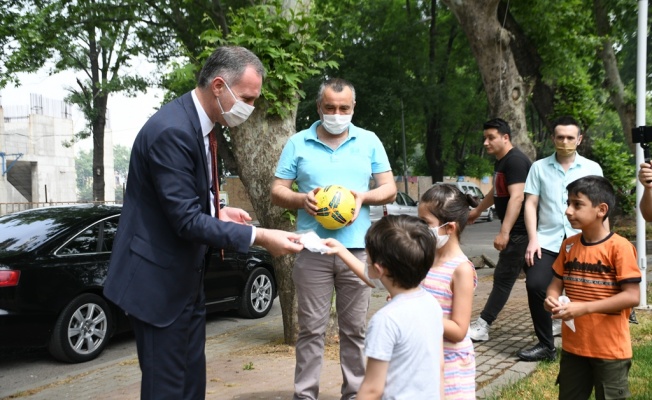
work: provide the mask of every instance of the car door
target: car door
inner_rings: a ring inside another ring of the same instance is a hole
[[[244,268],[241,266],[246,265],[247,254],[242,254],[232,251],[222,251],[218,249],[212,249],[210,264],[205,272],[204,283],[206,302],[208,306],[226,302],[231,302],[241,295],[245,284]]]

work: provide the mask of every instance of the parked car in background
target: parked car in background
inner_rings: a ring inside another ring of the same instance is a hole
[[[406,193],[398,191],[397,193],[395,201],[392,203],[380,206],[370,206],[370,218],[372,223],[380,219],[385,215],[394,215],[405,214],[414,216],[418,216],[418,202],[414,200]]]
[[[47,346],[53,357],[64,362],[82,362],[91,360],[100,354],[113,334],[130,330],[130,325],[124,313],[105,299],[102,292],[112,247],[121,211],[121,206],[74,205],[74,206],[40,208],[10,214],[0,217],[0,346]],[[212,253],[211,265],[206,271],[204,281],[207,312],[236,309],[243,317],[260,318],[268,314],[277,295],[276,284],[271,255],[263,248],[251,247],[248,255],[225,251],[223,261],[219,250]]]
[[[446,184],[458,187],[462,192],[466,194],[470,194],[478,200],[478,204],[483,200],[485,196],[480,189],[475,183],[469,182],[438,182],[435,184]],[[494,204],[486,210],[482,212],[478,219],[479,220],[493,221],[496,217]]]

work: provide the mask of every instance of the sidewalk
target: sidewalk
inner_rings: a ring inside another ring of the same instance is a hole
[[[251,327],[231,331],[225,334],[208,338],[206,345],[207,365],[207,399],[291,399],[293,390],[294,358],[294,347],[282,345],[283,329],[280,315],[262,319]],[[503,385],[521,378],[528,374],[536,367],[536,363],[519,362],[515,355],[518,350],[532,346],[536,342],[528,309],[524,281],[519,279],[506,306],[492,326],[488,342],[476,343],[476,376],[478,400],[487,398]],[[140,372],[135,353],[133,356],[94,367],[75,376],[49,382],[44,382],[28,391],[8,398],[38,399],[139,399]],[[320,400],[339,400],[341,378],[337,347],[327,349],[320,386]],[[493,270],[488,268],[478,269],[479,283],[475,295],[472,318],[476,319],[487,298],[492,286]],[[369,312],[369,317],[385,304],[386,292],[374,289]]]

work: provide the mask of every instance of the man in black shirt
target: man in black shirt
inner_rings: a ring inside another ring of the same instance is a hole
[[[515,282],[525,265],[524,259],[528,241],[528,237],[524,219],[524,186],[531,164],[530,159],[518,149],[514,147],[511,141],[511,130],[507,122],[499,118],[495,118],[486,122],[483,127],[484,131],[484,145],[488,153],[495,155],[493,196],[486,196],[478,206],[470,211],[469,218],[469,223],[473,223],[480,214],[494,203],[496,212],[501,221],[501,228],[494,240],[494,247],[500,252],[498,262],[495,269],[492,290],[479,318],[471,323],[470,330],[470,336],[473,341],[489,341],[489,328],[505,305],[508,299]]]

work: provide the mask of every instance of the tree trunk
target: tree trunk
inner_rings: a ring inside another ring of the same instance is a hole
[[[93,148],[93,201],[102,203],[105,199],[105,179],[104,156],[104,137],[106,122],[106,113],[108,97],[105,95],[96,98],[93,103],[93,109],[98,111],[98,117],[95,118],[92,124]]]
[[[287,215],[284,215],[285,209],[272,205],[270,191],[276,166],[283,148],[290,136],[296,132],[295,124],[296,114],[296,109],[284,119],[274,116],[267,116],[267,108],[264,102],[259,102],[254,112],[247,122],[236,128],[230,128],[233,145],[233,152],[240,171],[240,177],[246,189],[260,223],[261,227],[292,231],[296,229],[291,223]],[[296,307],[297,303],[295,290],[292,279],[292,271],[294,260],[293,255],[278,257],[274,258],[274,267],[282,310],[285,344],[295,344],[298,331]]]
[[[636,125],[636,110],[635,103],[632,99],[628,99],[625,93],[624,85],[620,77],[617,60],[613,48],[613,44],[609,36],[610,29],[609,18],[606,8],[606,3],[602,0],[594,0],[594,16],[596,21],[597,33],[602,39],[602,48],[597,52],[603,63],[605,72],[605,85],[609,93],[612,102],[619,116],[626,142],[632,152],[636,152],[636,146],[632,141],[631,131]]]
[[[441,0],[453,12],[465,33],[477,62],[487,95],[491,117],[500,117],[508,121],[512,130],[512,143],[532,159],[536,156],[535,149],[527,134],[526,113],[526,104],[528,96],[532,91],[534,82],[528,80],[521,76],[517,68],[514,55],[510,46],[512,39],[510,32],[504,29],[497,17],[497,8],[500,0]]]

